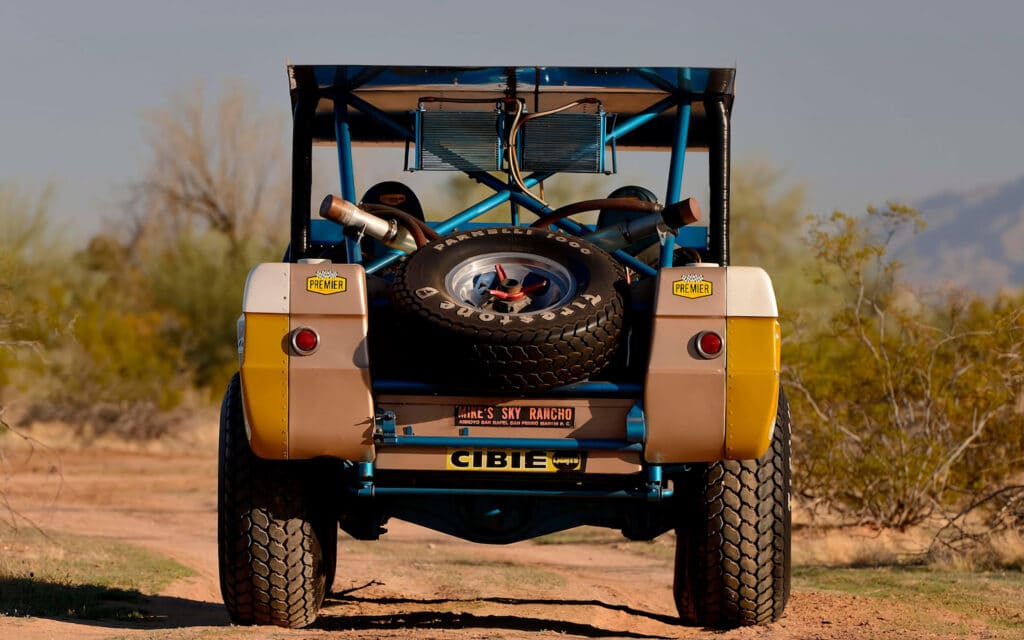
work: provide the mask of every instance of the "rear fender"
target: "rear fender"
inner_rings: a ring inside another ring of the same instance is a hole
[[[256,266],[249,274],[244,294],[240,341],[242,395],[250,446],[257,456],[273,459],[298,459],[327,456],[356,461],[373,460],[373,407],[367,345],[367,305],[365,272],[360,265],[267,263]],[[291,335],[302,326],[312,328],[320,339],[314,352],[302,356],[291,344]]]
[[[650,362],[645,380],[644,407],[647,429],[644,458],[651,463],[675,463],[758,458],[769,444],[777,406],[780,362],[780,336],[777,307],[770,278],[762,269],[751,267],[713,267],[694,266],[661,269],[655,300]],[[716,358],[702,358],[696,346],[697,336],[704,331],[713,331],[723,337],[722,353]]]

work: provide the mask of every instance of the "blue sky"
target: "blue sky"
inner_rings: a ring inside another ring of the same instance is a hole
[[[810,210],[853,209],[892,198],[912,200],[946,190],[962,191],[1024,175],[1024,88],[1019,67],[1024,61],[1024,2],[816,2],[520,1],[501,3],[477,1],[245,2],[33,2],[10,0],[0,4],[0,179],[34,187],[53,181],[58,187],[56,210],[88,227],[116,205],[116,191],[133,178],[145,157],[140,114],[199,82],[214,89],[227,79],[240,78],[259,96],[262,106],[288,112],[285,59],[298,63],[736,66],[738,75],[733,124],[735,159],[765,159],[808,188]]]

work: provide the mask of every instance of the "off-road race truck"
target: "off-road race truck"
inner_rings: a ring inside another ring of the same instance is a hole
[[[313,622],[335,574],[338,529],[362,541],[380,538],[392,517],[476,542],[505,544],[588,524],[617,529],[629,540],[648,540],[674,529],[676,536],[674,592],[681,623],[720,627],[766,623],[780,618],[790,592],[790,418],[779,384],[780,332],[772,283],[762,268],[729,266],[730,123],[735,70],[722,68],[296,66],[288,67],[293,114],[292,199],[289,246],[281,262],[256,265],[247,278],[238,335],[240,371],[230,382],[222,405],[219,460],[219,564],[223,598],[234,623],[302,627]],[[469,207],[432,203],[427,217],[415,192],[400,182],[383,182],[356,196],[353,148],[360,145],[404,146],[405,171],[452,171],[486,187],[488,196]],[[564,172],[615,176],[620,150],[659,150],[668,170],[663,204],[648,187],[616,184],[607,198],[548,204],[542,186]],[[326,195],[313,216],[313,145],[336,145],[341,193]],[[702,215],[697,199],[681,197],[685,158],[706,158],[708,170],[707,225],[694,225]]]

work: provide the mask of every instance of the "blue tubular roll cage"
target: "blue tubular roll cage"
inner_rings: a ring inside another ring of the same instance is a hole
[[[698,227],[683,230],[693,248],[706,249],[706,260],[728,265],[729,125],[733,95],[734,70],[719,68],[429,67],[301,65],[288,67],[293,109],[293,190],[291,220],[291,260],[305,257],[310,249],[312,144],[334,142],[337,146],[341,194],[346,200],[357,201],[351,148],[360,143],[408,145],[416,140],[410,117],[423,94],[469,90],[492,93],[497,100],[508,95],[529,97],[583,94],[598,97],[609,111],[618,116],[604,140],[618,148],[670,149],[671,156],[665,203],[679,200],[686,148],[709,150],[710,211],[707,238],[704,242],[690,240]],[[511,185],[483,172],[464,172],[496,193],[432,226],[440,233],[447,233],[510,201],[513,225],[517,223],[519,206],[541,216],[551,211]],[[640,273],[653,276],[654,270],[621,251],[615,257]],[[396,251],[365,265],[368,273],[376,272],[402,255]],[[357,242],[346,239],[348,262],[362,262]],[[551,171],[525,176],[526,187],[532,187],[552,176]],[[664,243],[660,266],[671,266],[673,238]],[[558,226],[577,235],[587,230],[568,220]]]
[[[468,94],[501,100],[520,99],[547,110],[583,96],[595,97],[614,118],[608,119],[602,140],[613,148],[663,149],[670,152],[665,204],[680,200],[686,150],[708,150],[710,197],[708,227],[683,228],[679,234],[662,239],[659,267],[672,267],[677,244],[697,250],[705,261],[728,265],[730,120],[735,70],[717,68],[427,67],[306,65],[288,67],[293,113],[293,144],[290,260],[312,257],[311,214],[312,144],[333,142],[337,149],[341,196],[358,203],[353,166],[353,146],[361,144],[391,144],[408,148],[418,140],[415,114],[422,96]],[[641,451],[645,437],[641,384],[633,382],[586,381],[546,391],[544,398],[633,398],[624,440],[535,439],[474,437],[467,428],[455,437],[416,436],[412,426],[395,425],[394,413],[377,411],[375,437],[378,446],[532,448],[559,451],[591,450]],[[511,225],[519,225],[520,208],[542,217],[553,210],[520,191],[511,179],[504,181],[483,170],[458,169],[495,193],[431,226],[441,235],[466,227],[482,215],[507,202],[511,207]],[[662,466],[645,463],[646,488],[608,491],[478,490],[481,495],[636,498],[657,501],[672,495],[662,484]],[[472,488],[376,487],[373,463],[359,463],[357,495],[472,495]],[[372,387],[376,394],[430,395],[445,391],[428,383],[375,379]],[[644,276],[655,276],[658,271],[621,250],[613,254],[622,264]],[[363,265],[369,274],[380,271],[404,254],[393,250]],[[357,240],[344,235],[345,254],[350,263],[364,263]],[[593,230],[566,218],[555,223],[563,232],[583,236]],[[521,179],[528,189],[554,176],[555,171],[536,171]]]

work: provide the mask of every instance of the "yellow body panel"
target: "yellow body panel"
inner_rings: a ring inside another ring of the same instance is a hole
[[[245,313],[244,357],[241,368],[241,378],[247,427],[251,448],[256,455],[265,458],[279,459],[286,458],[288,453],[288,424],[289,357],[286,348],[290,317],[286,314]]]
[[[726,401],[725,455],[726,459],[754,459],[764,454],[770,444],[778,403],[781,341],[779,323],[775,317],[736,317],[726,319]]]

